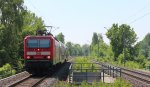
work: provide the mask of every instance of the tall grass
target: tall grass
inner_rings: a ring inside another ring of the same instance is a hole
[[[73,65],[72,67],[73,67],[73,69],[81,71],[82,68],[82,72],[85,72],[87,70],[88,72],[92,71],[93,72],[98,71],[93,69],[100,69],[99,65],[95,64],[91,62],[91,59],[90,58],[85,58],[85,57],[78,57],[78,58],[75,58],[75,60],[74,60],[75,63]],[[93,71],[94,70],[94,71]],[[99,70],[98,70],[99,71]]]
[[[88,82],[83,81],[81,84],[81,85],[70,84],[66,82],[60,81],[59,81],[56,83],[55,83],[53,87],[132,87],[132,86],[129,82],[124,80],[120,78],[119,78],[113,83],[111,83],[107,84],[109,83],[104,83],[100,81],[101,82],[94,82],[91,84],[86,83]]]
[[[124,62],[120,61],[116,61],[110,60],[106,58],[96,58],[97,61],[110,63],[110,64],[121,67],[125,67],[131,69],[140,69],[141,68],[141,64],[134,61],[126,61],[124,65]]]

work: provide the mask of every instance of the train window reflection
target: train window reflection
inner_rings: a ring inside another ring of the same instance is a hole
[[[38,46],[38,40],[32,39],[31,39],[27,41],[27,47],[30,48],[37,48]]]
[[[50,46],[50,41],[48,40],[39,40],[39,47],[42,48],[49,48]]]

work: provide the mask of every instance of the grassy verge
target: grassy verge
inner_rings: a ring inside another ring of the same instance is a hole
[[[130,83],[129,82],[122,79],[118,78],[115,82],[110,84],[101,82],[102,81],[98,82],[94,82],[91,84],[86,83],[88,82],[83,81],[81,84],[82,85],[69,84],[68,82],[60,81],[59,81],[56,83],[55,84],[53,87],[132,87]]]
[[[121,67],[119,66],[124,67],[131,69],[139,69],[143,68],[141,64],[134,61],[127,61],[126,60],[125,65],[123,61],[115,61],[105,58],[95,58],[97,61],[110,63],[111,64],[115,66],[117,66]]]

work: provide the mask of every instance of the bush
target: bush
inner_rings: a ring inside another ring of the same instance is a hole
[[[150,66],[150,61],[146,61],[145,67],[146,66]]]
[[[6,64],[1,67],[0,68],[0,76],[1,74],[0,78],[4,78],[10,76],[10,75],[14,75],[16,72],[17,71],[13,69],[10,64],[6,63],[8,64]]]
[[[133,61],[127,61],[125,65],[127,67],[133,69],[139,69],[140,68],[140,64]]]
[[[78,57],[79,58],[75,58],[74,62],[75,60],[75,63],[82,63],[80,64],[73,64],[73,69],[75,69],[75,71],[80,71],[82,69],[87,69],[87,71],[91,72],[89,71],[94,72],[99,71],[97,70],[92,70],[96,68],[100,69],[99,65],[95,64],[92,63],[90,58]],[[86,72],[86,70],[82,70],[82,72]],[[84,63],[85,63],[85,64],[84,65]],[[93,64],[93,65],[92,66],[92,64]],[[89,69],[89,70],[88,71],[88,69]]]

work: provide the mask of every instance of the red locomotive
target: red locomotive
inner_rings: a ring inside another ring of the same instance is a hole
[[[67,61],[66,50],[67,49],[65,45],[56,39],[51,35],[47,35],[49,36],[26,36],[24,39],[24,53],[25,67],[27,71],[32,71],[36,69],[36,70],[39,69],[39,70],[41,69],[43,70],[48,69],[54,65],[58,64],[59,63],[64,63],[62,62]]]

